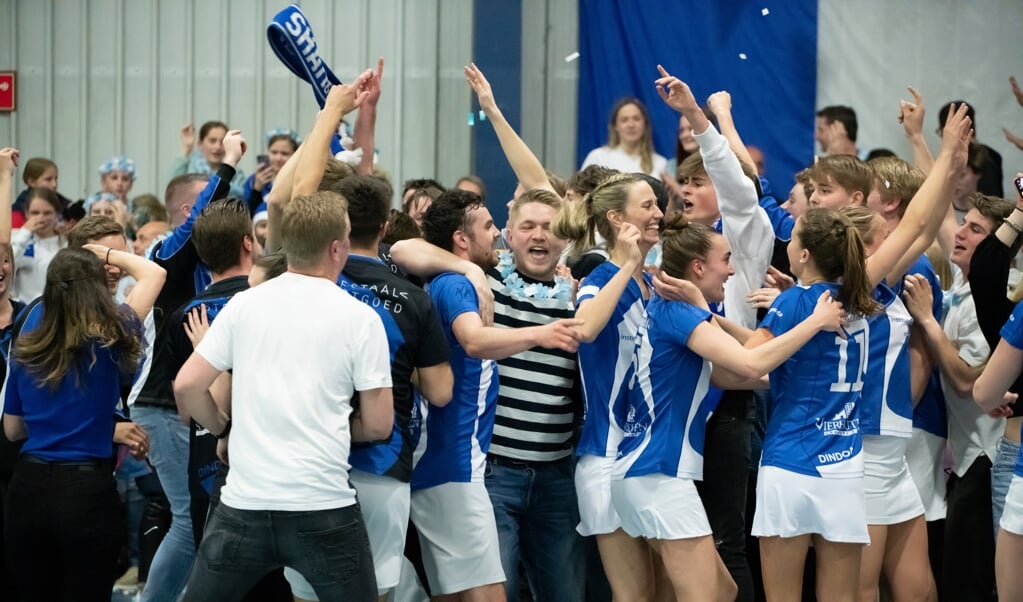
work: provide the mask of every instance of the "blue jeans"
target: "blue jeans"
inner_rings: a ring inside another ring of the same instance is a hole
[[[183,423],[175,409],[146,406],[135,406],[132,410],[133,420],[147,431],[150,439],[149,460],[156,472],[171,507],[172,522],[153,559],[146,585],[141,598],[142,602],[176,600],[185,586],[195,560],[195,550],[190,512],[190,497],[188,485],[189,427]]]
[[[569,457],[550,464],[529,464],[508,460],[488,458],[485,476],[485,484],[493,506],[498,533],[502,564],[506,577],[506,602],[519,602],[519,572],[520,558],[524,565],[533,601],[581,602],[585,595],[583,541],[575,529],[579,521],[577,500],[574,485],[574,459]]]
[[[991,477],[993,522],[994,532],[997,539],[1000,520],[1003,513],[1007,494],[1013,477],[1015,465],[1020,449],[1020,444],[1002,437],[999,441],[995,460],[992,466]]]
[[[376,581],[368,537],[358,504],[342,508],[316,511],[255,511],[234,509],[220,502],[212,512],[183,601],[223,601],[240,600],[268,572],[286,566],[293,568],[303,575],[323,602],[337,601],[368,602],[375,601],[377,596]]]

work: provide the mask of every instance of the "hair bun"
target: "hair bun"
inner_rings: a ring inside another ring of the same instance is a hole
[[[664,218],[664,227],[661,234],[666,237],[680,233],[690,225],[690,222],[682,211],[677,211]]]

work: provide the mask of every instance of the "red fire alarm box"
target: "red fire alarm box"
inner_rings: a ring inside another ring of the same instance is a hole
[[[0,71],[0,111],[16,111],[16,71]]]

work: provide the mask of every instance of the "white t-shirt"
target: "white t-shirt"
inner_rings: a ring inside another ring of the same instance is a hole
[[[941,382],[947,408],[948,422],[948,438],[953,457],[952,468],[954,473],[961,477],[982,453],[993,461],[996,456],[998,442],[1004,430],[1005,418],[992,418],[984,412],[972,397],[959,397],[942,374]],[[977,367],[988,359],[990,348],[982,332],[977,318],[975,305],[969,283],[957,269],[953,288],[944,295],[946,308],[943,329],[946,336],[959,349],[959,357],[971,367]]]
[[[348,478],[351,435],[349,421],[353,391],[391,387],[389,348],[384,328],[378,314],[328,280],[289,272],[256,288],[239,293],[225,306],[195,351],[219,370],[232,369],[232,428],[229,444],[231,467],[222,495],[223,502],[233,508],[247,510],[313,511],[351,506],[356,500]]]
[[[611,148],[607,146],[602,146],[590,151],[586,157],[581,168],[591,165],[599,165],[618,170],[625,173],[644,173],[661,180],[661,173],[666,170],[667,160],[662,156],[656,153],[652,154],[652,161],[653,167],[651,171],[645,172],[641,169],[639,155],[631,155],[627,153],[620,147]]]
[[[46,238],[38,238],[29,230],[23,228],[15,230],[12,234],[12,248],[14,252],[14,264],[16,268],[11,298],[27,303],[42,295],[46,281],[46,274],[49,264],[58,251],[66,246],[66,241],[61,237],[57,235]]]

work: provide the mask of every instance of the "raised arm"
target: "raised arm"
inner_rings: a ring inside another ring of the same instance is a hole
[[[379,56],[376,73],[367,82],[365,88],[367,95],[360,105],[354,128],[354,139],[356,144],[362,151],[361,161],[357,169],[360,175],[371,175],[374,168],[375,146],[375,126],[377,114],[377,105],[381,92],[381,84],[384,62],[383,58]]]
[[[958,171],[965,163],[971,132],[971,122],[966,113],[967,106],[963,104],[949,113],[943,133],[941,150],[929,174],[908,206],[905,214],[899,224],[866,263],[871,286],[875,286],[885,278],[892,282],[898,281],[913,262],[926,251],[934,239],[950,207],[952,187]]]
[[[464,68],[467,82],[476,94],[481,108],[494,129],[503,151],[519,182],[525,190],[538,189],[553,191],[542,164],[507,121],[498,107],[490,85],[482,72],[473,62]]]
[[[900,108],[898,118],[904,129],[905,135],[913,150],[915,165],[926,174],[930,172],[933,165],[934,159],[923,135],[923,124],[925,113],[925,109],[922,97],[911,85],[908,90],[913,97],[913,103],[900,99],[899,104]]]
[[[311,194],[317,192],[330,152],[330,144],[343,116],[355,109],[365,100],[369,93],[366,89],[367,82],[374,76],[373,71],[365,70],[352,83],[339,85],[332,87],[311,131],[304,144],[304,152],[295,169],[292,197]]]
[[[16,168],[19,156],[19,150],[10,147],[0,148],[0,244],[11,244],[12,218],[13,192],[13,175]]]
[[[105,246],[96,244],[86,244],[82,247],[92,252],[107,265],[115,267],[125,272],[134,278],[137,282],[125,299],[125,303],[129,305],[143,321],[151,310],[164,284],[166,277],[166,270],[152,261],[134,253],[115,250]]]
[[[742,140],[734,123],[731,112],[731,97],[727,91],[718,91],[709,96],[707,102],[708,107],[716,118],[720,132],[728,141],[729,147],[739,160],[748,165],[756,172],[756,164]]]
[[[1005,403],[1004,399],[1005,395],[1018,376],[1023,365],[1023,350],[1015,347],[1004,339],[1001,339],[982,372],[973,385],[973,395],[975,402],[989,413]]]
[[[268,227],[265,247],[267,254],[279,251],[281,234],[280,230],[284,207],[292,197],[295,171],[303,153],[304,145],[300,145],[298,149],[288,159],[276,176],[267,200]]]

